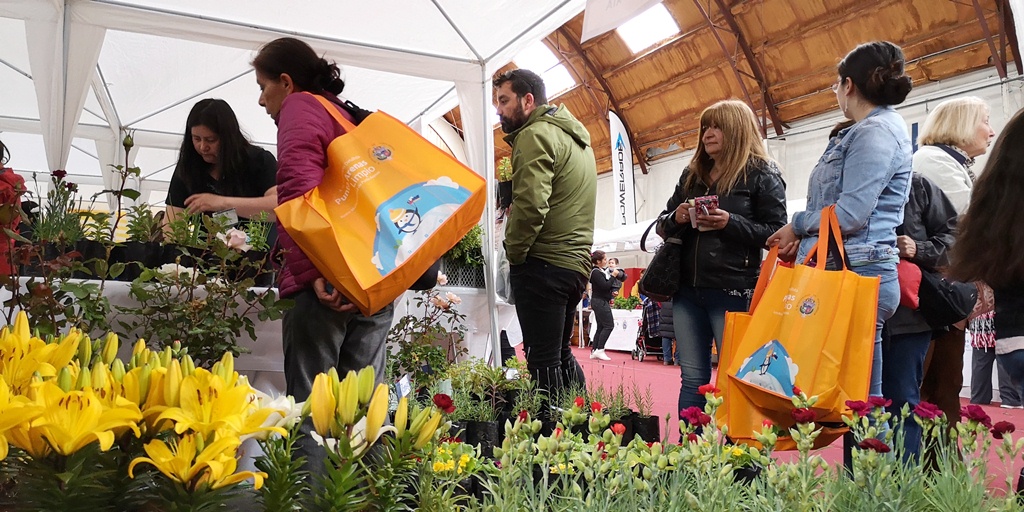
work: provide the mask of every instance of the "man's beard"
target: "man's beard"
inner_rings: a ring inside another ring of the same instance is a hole
[[[500,123],[503,132],[507,134],[512,132],[518,129],[524,125],[527,119],[524,111],[522,105],[518,105],[516,109],[512,114],[512,117],[500,116]]]

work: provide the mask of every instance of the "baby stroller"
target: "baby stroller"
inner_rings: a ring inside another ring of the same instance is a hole
[[[653,341],[648,334],[649,331],[648,326],[647,315],[644,314],[639,324],[635,347],[631,353],[631,359],[637,360],[641,362],[645,359],[649,352],[654,355],[660,360],[663,360],[663,351],[660,337]]]

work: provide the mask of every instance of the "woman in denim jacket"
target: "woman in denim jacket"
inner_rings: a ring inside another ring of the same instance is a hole
[[[856,122],[833,137],[809,178],[807,211],[795,213],[791,222],[770,237],[769,245],[779,244],[782,259],[801,261],[817,244],[820,210],[834,203],[851,271],[861,275],[881,278],[877,309],[875,346],[869,394],[880,396],[882,372],[881,327],[897,308],[899,297],[896,267],[899,255],[896,245],[896,227],[902,223],[912,169],[912,149],[905,122],[892,106],[903,102],[912,88],[912,81],[904,72],[904,55],[899,47],[889,42],[877,41],[860,45],[848,54],[838,65],[838,80],[832,87],[842,113]]]

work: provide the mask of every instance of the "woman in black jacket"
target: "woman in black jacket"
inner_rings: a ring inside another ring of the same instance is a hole
[[[787,223],[785,185],[777,164],[769,157],[762,141],[755,114],[744,102],[730,100],[717,103],[705,109],[701,116],[698,147],[690,163],[683,172],[658,225],[658,232],[663,238],[678,237],[682,242],[682,280],[679,292],[672,300],[678,363],[681,369],[681,385],[678,411],[693,406],[703,407],[707,400],[697,392],[698,387],[709,382],[711,377],[711,342],[715,342],[720,354],[725,312],[730,311],[746,311],[758,276],[765,239]]]
[[[614,319],[611,311],[610,302],[613,296],[612,285],[619,273],[625,273],[620,269],[608,269],[608,260],[604,251],[598,250],[592,253],[592,262],[594,266],[590,277],[591,297],[590,304],[594,314],[597,328],[593,341],[591,359],[612,360],[605,353],[604,347],[614,327]]]
[[[957,212],[951,201],[935,183],[915,172],[911,179],[911,189],[908,204],[904,207],[904,223],[897,228],[897,246],[900,258],[910,261],[925,270],[935,272],[948,265],[947,251],[951,248],[955,239]],[[882,342],[882,394],[893,401],[888,411],[898,418],[904,404],[908,404],[911,411],[920,401],[920,388],[923,378],[924,362],[933,334],[933,328],[943,326],[931,326],[919,312],[901,304],[884,326]],[[910,417],[902,423],[904,435],[903,458],[917,460],[920,451],[922,427]]]

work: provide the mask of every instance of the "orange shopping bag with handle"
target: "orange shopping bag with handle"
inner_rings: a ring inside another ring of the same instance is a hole
[[[773,247],[764,263],[749,313],[727,313],[722,352],[716,382],[725,400],[716,415],[719,424],[728,426],[728,436],[738,443],[757,444],[752,435],[762,430],[763,420],[768,419],[785,432],[796,423],[791,416],[794,385],[810,396],[817,395],[819,399],[813,408],[819,423],[841,423],[843,415],[850,415],[846,400],[865,400],[868,395],[875,337],[879,278],[860,276],[846,268],[844,248],[834,205],[823,210],[818,244],[803,263],[790,268],[778,264],[778,249]],[[848,429],[825,426],[815,443],[815,447],[828,445]],[[780,437],[776,449],[795,449],[795,443],[789,437]],[[830,251],[839,270],[825,270]]]
[[[381,112],[374,112],[356,126],[342,116],[326,98],[316,97],[347,133],[332,141],[327,150],[328,165],[321,183],[305,194],[279,205],[275,210],[278,219],[290,236],[326,278],[366,315],[375,313],[404,293],[427,269],[458,242],[481,218],[485,201],[485,181],[482,177],[435,146],[401,122]]]

